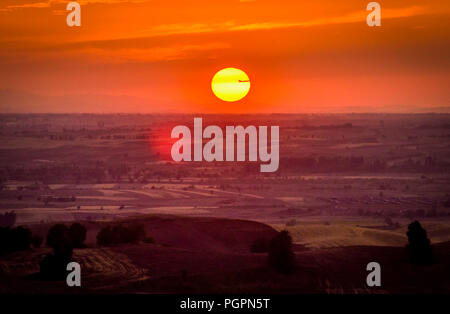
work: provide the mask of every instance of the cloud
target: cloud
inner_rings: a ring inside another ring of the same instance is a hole
[[[47,0],[45,1],[40,1],[28,3],[16,4],[8,5],[4,5],[4,8],[0,8],[0,11],[10,11],[14,9],[40,8],[48,8],[60,4],[65,4],[74,1],[68,0]],[[149,0],[74,0],[81,5],[94,4],[110,4],[131,3],[143,3],[151,1]]]
[[[249,31],[258,30],[276,29],[300,27],[310,27],[323,25],[338,24],[365,22],[368,13],[365,9],[340,16],[330,17],[301,21],[285,22],[271,21],[267,22],[247,23],[239,24],[233,21],[229,21],[220,23],[190,23],[168,24],[158,25],[141,31],[142,36],[162,36],[182,34],[193,34],[217,32],[242,31],[245,30]],[[409,17],[437,13],[436,11],[423,6],[412,6],[404,8],[388,9],[382,10],[382,19],[391,19]]]

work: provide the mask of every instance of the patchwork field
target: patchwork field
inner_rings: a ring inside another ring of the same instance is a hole
[[[223,127],[232,121],[234,125],[280,125],[280,167],[276,173],[259,173],[259,163],[173,162],[170,157],[171,144],[170,131],[174,125],[193,123],[193,115],[0,115],[0,214],[15,212],[14,226],[24,226],[44,237],[49,227],[56,223],[80,222],[88,228],[86,249],[76,249],[74,255],[85,271],[85,292],[153,293],[158,292],[281,292],[322,293],[426,293],[432,291],[448,294],[448,244],[450,237],[450,114],[399,115],[393,114],[275,115],[204,115],[204,123]],[[56,282],[42,282],[34,278],[40,261],[49,250],[44,244],[42,248],[0,256],[1,291],[22,292],[69,292]],[[268,269],[266,254],[250,252],[251,243],[263,233],[272,234],[287,229],[293,239],[297,263],[295,275],[285,276]],[[147,234],[155,239],[155,244],[146,243],[99,248],[95,238],[101,227],[119,221],[144,222]],[[416,268],[408,262],[405,249],[407,225],[416,220],[425,228],[438,257],[438,263],[424,268]],[[383,289],[369,290],[365,284],[366,266],[369,261],[380,261],[388,268]]]

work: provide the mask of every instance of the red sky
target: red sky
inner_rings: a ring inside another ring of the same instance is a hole
[[[351,0],[347,1],[187,0],[79,0],[82,7],[82,27],[69,28],[66,24],[66,0],[1,0],[0,8],[0,112],[207,112],[394,112],[450,111],[450,2],[446,0],[399,0],[379,1],[382,9],[382,26],[370,28],[365,21],[368,13],[365,8],[369,1]],[[242,68],[249,76],[252,84],[247,98],[235,103],[224,103],[211,93],[210,82],[215,72],[226,67]]]

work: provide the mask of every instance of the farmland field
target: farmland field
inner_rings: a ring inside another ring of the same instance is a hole
[[[448,276],[450,232],[450,116],[445,114],[400,115],[392,114],[345,114],[339,115],[245,115],[237,118],[242,125],[265,120],[280,126],[280,168],[276,173],[259,173],[259,164],[248,162],[235,163],[199,162],[174,163],[169,156],[171,147],[170,130],[174,124],[192,123],[192,115],[55,115],[50,119],[45,115],[0,115],[0,214],[15,212],[14,226],[24,226],[45,239],[42,247],[0,255],[0,291],[16,293],[33,291],[71,293],[58,282],[43,282],[35,278],[40,262],[51,250],[45,243],[46,234],[51,226],[58,223],[71,224],[77,221],[87,228],[86,248],[75,248],[72,259],[79,262],[84,272],[84,292],[158,293],[205,292],[396,293],[449,292]],[[294,276],[288,277],[272,272],[267,265],[267,254],[251,252],[252,244],[261,237],[271,237],[286,229],[292,238],[297,264]],[[409,263],[406,247],[408,224],[419,220],[432,244],[437,261],[427,268],[417,268]],[[144,224],[147,241],[103,247],[96,242],[99,231],[105,226],[131,223]],[[389,268],[385,287],[370,292],[365,284],[365,265],[374,260],[381,261]],[[232,117],[225,115],[210,115],[203,118],[208,124],[225,125]]]

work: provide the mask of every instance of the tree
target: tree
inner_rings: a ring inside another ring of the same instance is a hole
[[[29,229],[21,226],[14,228],[5,227],[0,227],[0,254],[10,252],[17,251],[26,250],[30,248],[32,234]]]
[[[100,246],[107,246],[125,243],[137,243],[144,240],[146,235],[144,225],[140,224],[133,224],[127,225],[119,224],[112,227],[111,226],[107,226],[101,229],[97,236],[97,244]]]
[[[68,254],[70,251],[70,255],[72,254],[73,244],[71,238],[69,234],[69,228],[63,224],[56,224],[50,228],[47,234],[46,241],[47,245],[54,249],[55,254]]]
[[[407,246],[408,251],[410,260],[413,264],[419,264],[423,265],[432,263],[432,249],[430,241],[427,236],[426,230],[422,228],[421,224],[417,221],[413,221],[408,227],[407,235],[409,244]]]
[[[97,235],[97,244],[100,246],[109,246],[113,244],[114,242],[114,235],[111,227],[109,226],[105,226],[107,227],[102,228]]]
[[[50,228],[47,234],[46,241],[47,245],[53,248],[53,253],[47,254],[41,262],[40,265],[40,274],[44,279],[57,280],[63,280],[66,275],[66,270],[67,264],[71,262],[73,250],[73,245],[71,237],[69,233],[69,228],[63,224],[56,224]]]
[[[11,229],[11,246],[13,251],[26,250],[30,248],[32,234],[30,230],[21,226],[20,226],[13,229]]]
[[[293,272],[295,265],[295,255],[292,249],[292,239],[288,231],[284,230],[277,234],[271,241],[268,257],[269,265],[275,270],[281,273],[288,274]]]
[[[146,235],[145,228],[143,224],[133,224],[128,226],[127,234],[126,243],[137,243],[143,240],[145,240],[144,239]]]
[[[84,242],[86,238],[86,235],[87,231],[85,227],[79,223],[73,223],[70,227],[68,231],[74,248],[81,248],[85,246]]]

